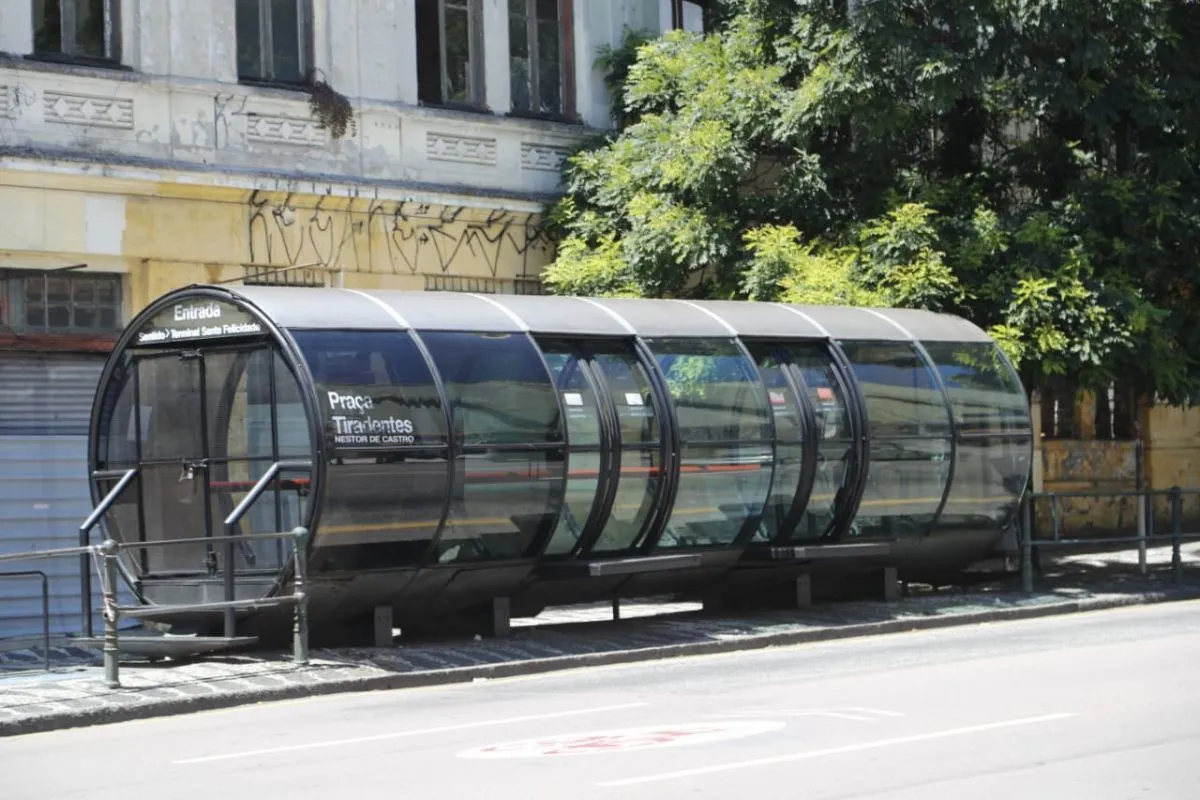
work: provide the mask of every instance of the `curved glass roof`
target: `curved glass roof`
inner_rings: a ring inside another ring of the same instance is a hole
[[[961,317],[913,309],[872,309],[726,301],[700,301],[665,299],[612,299],[519,295],[483,295],[466,293],[285,287],[219,287],[249,301],[282,327],[316,329],[404,329],[509,333],[568,333],[587,336],[615,336],[670,337],[831,338],[835,340],[906,340],[972,342],[991,341],[981,329]]]

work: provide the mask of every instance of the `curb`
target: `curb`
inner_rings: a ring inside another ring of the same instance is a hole
[[[157,700],[135,705],[104,707],[59,713],[0,723],[0,738],[35,733],[85,727],[323,695],[416,688],[547,673],[587,667],[637,663],[662,659],[756,650],[784,646],[997,622],[1014,621],[1119,608],[1200,599],[1200,588],[1073,600],[1023,608],[1009,608],[929,617],[847,625],[843,627],[784,632],[733,639],[564,656],[437,670],[337,679],[315,684],[268,687],[208,696]]]

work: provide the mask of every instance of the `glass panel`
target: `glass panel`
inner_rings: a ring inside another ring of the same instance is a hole
[[[421,333],[443,380],[453,409],[456,436],[467,445],[537,444],[563,442],[563,433],[555,391],[538,351],[527,336],[510,334],[439,333]]]
[[[279,446],[279,455],[280,459],[297,458],[310,458],[313,454],[313,444],[309,422],[303,403],[299,382],[279,353],[274,353],[274,367],[276,418]]]
[[[303,5],[297,0],[272,0],[270,5],[273,79],[280,82],[301,83],[306,79],[305,66],[302,56],[301,25],[298,6]]]
[[[308,364],[317,388],[329,443],[333,449],[350,451],[391,450],[412,446],[440,446],[446,443],[446,421],[440,398],[424,358],[407,332],[293,331],[293,335]]]
[[[564,509],[547,550],[548,554],[563,554],[569,552],[576,544],[595,503],[601,459],[598,448],[602,439],[600,416],[596,396],[579,362],[568,347],[548,343],[542,348],[566,410],[568,437],[571,448]],[[593,448],[590,452],[578,449],[585,446]]]
[[[732,341],[715,340],[659,339],[649,343],[667,382],[675,406],[682,442],[753,440],[770,440],[770,425],[759,377],[754,365]]]
[[[818,458],[815,472],[813,489],[804,513],[792,538],[797,539],[809,539],[821,537],[827,532],[834,519],[837,508],[838,493],[845,485],[848,479],[848,467],[851,455],[851,447],[847,442],[821,442],[818,446]]]
[[[68,304],[54,304],[47,307],[46,322],[48,328],[61,330],[70,328],[71,324],[71,306]]]
[[[44,328],[46,318],[45,309],[44,305],[26,304],[25,324],[30,327]]]
[[[203,470],[196,470],[189,479],[176,464],[143,466],[140,473],[144,481],[144,498],[145,540],[150,542],[203,536],[206,525],[204,484],[206,479]],[[206,546],[201,543],[156,547],[146,550],[146,562],[150,572],[203,573],[206,569]],[[197,414],[191,421],[198,435]],[[147,444],[154,442],[157,437],[152,436]],[[156,410],[163,410],[161,404],[155,406]]]
[[[74,279],[72,282],[72,291],[74,303],[91,303],[95,302],[95,292],[96,284],[93,280],[87,279]]]
[[[632,353],[620,351],[595,353],[594,362],[603,374],[617,411],[622,444],[626,447],[639,444],[657,443],[660,438],[659,425],[652,399],[651,385],[644,368]]]
[[[924,438],[920,439],[873,439],[871,445],[871,453],[866,485],[858,514],[851,526],[850,536],[891,538],[896,536],[917,535],[926,532],[940,503],[949,473],[951,445],[949,438]]]
[[[846,391],[833,366],[831,357],[823,345],[789,347],[789,355],[807,387],[816,417],[817,437],[821,440],[849,440],[852,436]]]
[[[97,297],[100,303],[115,304],[118,299],[118,281],[101,279],[96,281],[97,291]]]
[[[659,449],[644,449],[636,450],[624,449],[620,457],[621,465],[614,502],[608,520],[594,548],[594,552],[607,552],[627,550],[636,543],[655,506],[660,489],[661,473],[661,457]]]
[[[304,522],[309,494],[309,473],[305,471],[284,471],[264,491],[245,514],[235,530],[237,534],[259,534],[290,530]],[[223,521],[248,494],[251,489],[270,467],[270,461],[254,461],[237,460],[226,463],[214,463],[211,468],[212,534],[218,540],[226,531]],[[292,546],[287,540],[246,541],[235,547],[235,564],[237,569],[276,571],[291,558]],[[223,549],[218,549],[218,555],[223,554]]]
[[[930,342],[924,346],[938,370],[947,389],[960,433],[987,433],[1025,431],[1032,429],[1025,392],[1017,376],[993,343],[958,343]]]
[[[571,447],[601,444],[601,428],[598,404],[595,394],[583,371],[581,364],[570,350],[558,345],[548,344],[543,346],[543,351],[555,384],[567,413],[568,440]]]
[[[45,280],[39,276],[35,278],[26,278],[24,284],[24,295],[27,302],[39,302],[44,300]]]
[[[1028,477],[1030,465],[1031,441],[1026,437],[959,440],[957,444],[957,459],[952,487],[942,514],[938,521],[938,528],[969,529],[997,529],[1004,524],[1014,512]]]
[[[104,6],[110,0],[64,0],[75,4],[75,54],[98,58],[106,57]]]
[[[78,330],[92,330],[96,329],[96,313],[93,307],[77,305],[74,308],[74,318],[72,327]]]
[[[98,311],[98,327],[102,330],[115,329],[118,325],[118,318],[117,309],[112,307],[101,307]]]
[[[772,456],[770,445],[750,444],[713,447],[686,446],[683,451],[678,493],[660,546],[667,549],[729,545],[734,541],[749,517],[760,514],[768,492],[771,474]]]
[[[140,388],[141,416],[143,439],[143,458],[148,460],[169,459],[200,459],[203,455],[200,395],[202,388],[200,380],[199,359],[181,359],[177,354],[162,357],[139,359],[137,363]],[[178,464],[175,468],[175,478],[182,480],[193,480],[182,475]]]
[[[520,110],[531,110],[533,106],[533,78],[529,50],[528,19],[524,10],[524,0],[510,0],[509,36],[510,58],[511,96],[513,107]]]
[[[775,472],[762,523],[756,533],[755,540],[770,540],[778,536],[795,499],[803,466],[802,421],[800,408],[794,393],[785,376],[782,365],[774,354],[767,354],[759,360],[759,370],[768,391],[768,398],[774,415],[776,436]]]
[[[935,382],[932,371],[914,349],[906,344],[870,342],[842,343],[842,348],[852,365],[861,387],[865,402],[870,436],[873,440],[880,437],[899,436],[946,436],[950,434],[949,419],[944,397]]]
[[[134,466],[137,460],[136,441],[136,421],[134,417],[134,384],[128,356],[124,356],[112,375],[104,396],[99,414],[97,456],[99,469],[114,469]]]
[[[63,278],[48,278],[45,283],[48,302],[54,302],[69,303],[71,299],[71,289],[69,279]]]
[[[417,57],[418,100],[423,103],[436,104],[444,102],[442,94],[441,65],[441,28],[439,0],[417,0],[415,12]]]
[[[525,556],[540,534],[555,522],[554,501],[563,485],[563,450],[509,452],[499,450],[461,455],[457,464],[450,517],[440,540],[438,562],[457,563],[487,560],[516,559]]]
[[[324,569],[416,565],[426,551],[440,523],[447,485],[446,422],[440,398],[423,356],[407,332],[292,331],[316,382],[332,457],[327,468],[326,502],[318,543],[324,548],[355,544],[373,545],[367,562],[367,552],[336,551],[322,556]],[[296,395],[290,413],[303,414]]]
[[[444,22],[446,102],[467,103],[472,102],[470,79],[471,63],[470,40],[470,13],[466,3],[455,3],[450,0],[445,0]]]
[[[60,0],[33,0],[34,48],[37,53],[61,53],[63,49],[61,24],[62,24]]]
[[[218,459],[225,458],[258,457],[273,459],[270,384],[270,352],[264,348],[256,351],[212,352],[205,355],[206,410],[210,457]]]
[[[236,33],[238,74],[240,78],[265,79],[261,62],[262,48],[262,35],[260,23],[260,0],[237,0],[236,9]]]
[[[542,113],[561,113],[563,109],[561,98],[562,70],[560,41],[561,29],[557,18],[549,21],[539,20],[537,24],[537,55],[539,106]]]

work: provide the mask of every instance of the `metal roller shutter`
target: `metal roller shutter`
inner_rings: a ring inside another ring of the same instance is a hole
[[[91,511],[87,472],[87,438],[91,405],[104,362],[103,357],[78,355],[33,355],[0,353],[0,553],[77,546],[78,527]],[[43,570],[50,579],[51,632],[56,634],[77,633],[82,629],[77,558],[49,559],[0,563],[0,573],[29,570]],[[39,636],[41,631],[40,584],[36,578],[0,579],[0,640]],[[94,607],[98,606],[98,586],[95,590]]]

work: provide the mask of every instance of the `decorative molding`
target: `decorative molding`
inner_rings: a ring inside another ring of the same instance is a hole
[[[521,143],[521,164],[523,169],[542,171],[559,172],[569,152],[567,148],[536,143],[525,142]]]
[[[246,114],[247,120],[247,140],[253,142],[309,147],[324,146],[328,143],[326,132],[318,126],[315,120],[308,118],[261,114],[251,112]]]
[[[426,157],[432,160],[450,161],[492,166],[497,165],[497,140],[493,138],[475,138],[429,131],[426,135]]]
[[[128,130],[132,130],[134,126],[133,101],[129,99],[110,98],[48,90],[43,92],[43,113],[46,122],[62,124],[81,125]]]
[[[11,99],[12,91],[7,85],[0,85],[0,119],[5,119],[14,116],[15,104]]]

